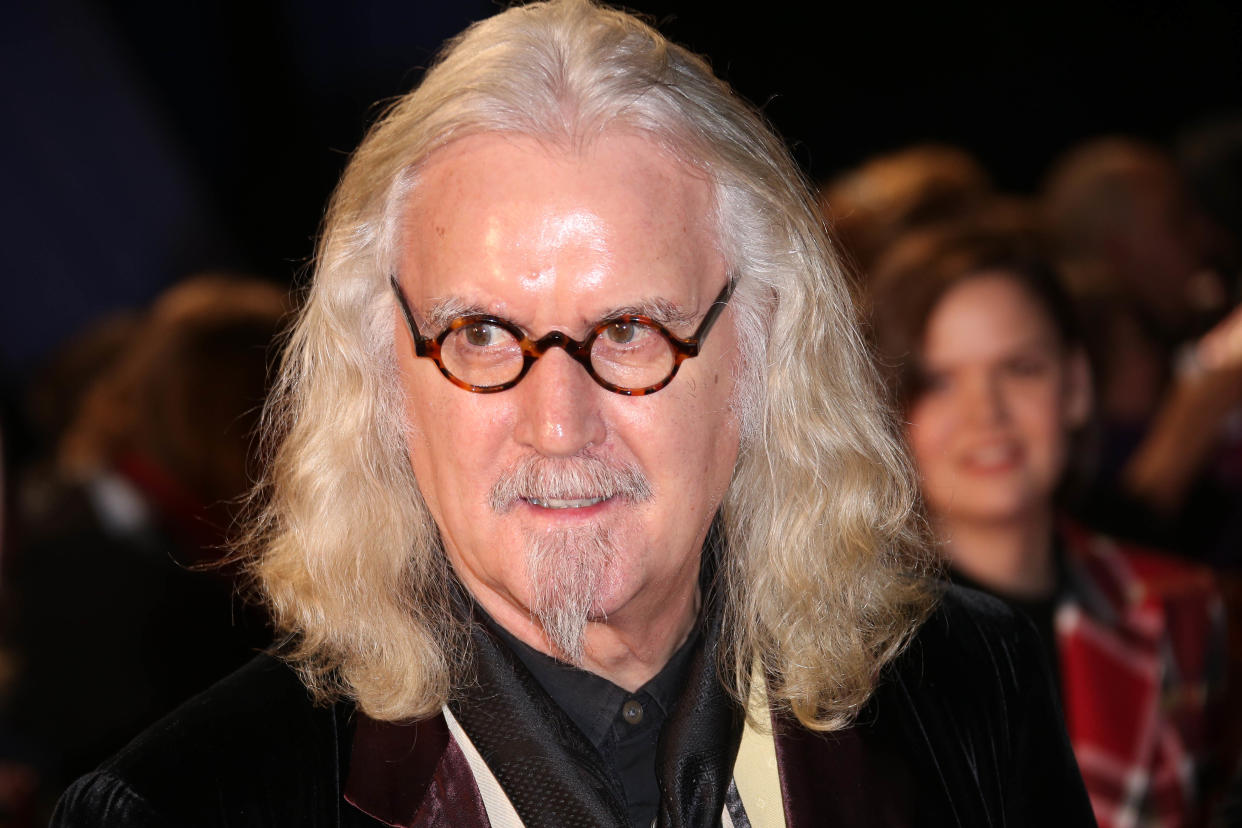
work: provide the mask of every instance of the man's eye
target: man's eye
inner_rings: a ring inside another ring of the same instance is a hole
[[[617,344],[629,344],[639,337],[641,333],[640,326],[626,322],[614,322],[604,329],[603,334],[610,342]]]
[[[495,325],[484,323],[475,323],[462,328],[460,335],[464,336],[465,340],[470,346],[482,348],[497,344],[500,338],[500,332]]]

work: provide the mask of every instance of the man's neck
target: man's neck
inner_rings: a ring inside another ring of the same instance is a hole
[[[1053,529],[1051,513],[1039,513],[1020,521],[991,522],[985,521],[965,521],[937,522],[937,530],[952,566],[983,587],[1012,598],[1031,600],[1048,597],[1056,588],[1056,571],[1053,550]]]
[[[607,621],[591,622],[587,626],[585,655],[583,667],[632,692],[643,686],[663,668],[691,634],[701,609],[701,598],[698,586],[695,582],[688,594],[677,596],[675,603],[681,607],[679,612],[669,612],[644,624],[626,624],[625,619],[613,618]]]
[[[580,667],[602,677],[633,693],[659,672],[690,635],[700,612],[701,596],[697,580],[690,580],[684,589],[671,594],[665,593],[658,606],[648,606],[646,602],[630,606],[604,620],[591,621],[586,625],[584,656]],[[497,623],[517,639],[540,652],[555,657],[559,657],[543,629],[531,615],[497,595],[485,592],[474,597]]]

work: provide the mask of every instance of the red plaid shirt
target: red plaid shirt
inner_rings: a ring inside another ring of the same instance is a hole
[[[1110,539],[1067,526],[1064,531],[1069,588],[1054,616],[1067,727],[1100,828],[1197,825],[1203,821],[1203,778],[1209,766],[1220,723],[1212,712],[1218,702],[1225,667],[1224,608],[1210,571],[1179,560],[1120,545]]]

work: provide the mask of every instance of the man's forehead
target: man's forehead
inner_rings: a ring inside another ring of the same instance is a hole
[[[618,196],[636,193],[653,206],[666,206],[692,196],[701,212],[714,199],[712,178],[703,170],[666,150],[662,144],[638,132],[616,128],[571,146],[517,133],[478,133],[458,138],[432,152],[419,166],[409,204],[433,201],[451,207],[460,198],[474,196],[481,192],[496,200],[508,196],[519,202],[529,191],[536,191],[553,182],[544,173],[555,170],[585,173],[583,184],[606,178],[607,189]],[[663,185],[652,191],[651,184]]]
[[[593,150],[571,155],[523,137],[471,136],[436,153],[422,171],[404,216],[400,276],[413,304],[421,313],[441,319],[473,312],[495,314],[525,325],[551,313],[557,326],[587,324],[619,313],[642,313],[672,328],[698,316],[723,283],[724,264],[715,240],[711,187],[701,175],[691,174],[684,164],[652,149],[651,141],[623,133],[598,139]]]

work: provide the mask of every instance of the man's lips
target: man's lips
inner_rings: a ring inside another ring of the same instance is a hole
[[[593,455],[584,455],[556,459],[533,455],[522,458],[505,470],[489,491],[488,502],[495,514],[504,514],[520,504],[547,514],[555,510],[564,515],[576,514],[585,517],[608,507],[615,502],[639,503],[652,498],[651,487],[637,464],[618,460],[605,460]]]
[[[571,509],[586,508],[608,500],[609,496],[566,499],[544,498],[527,497],[522,499],[534,506],[547,509]]]

